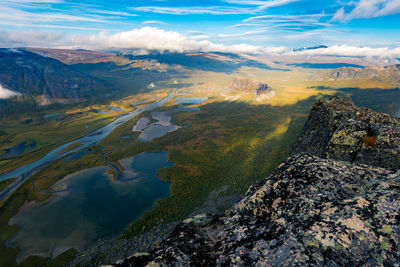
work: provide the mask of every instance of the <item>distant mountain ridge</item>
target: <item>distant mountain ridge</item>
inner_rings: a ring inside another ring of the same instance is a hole
[[[83,49],[75,50],[55,49],[35,48],[28,48],[26,49],[43,56],[52,58],[56,59],[61,62],[68,65],[80,63],[86,63],[96,61],[103,60],[109,57],[115,56],[115,53],[108,53],[95,51],[81,50]]]
[[[397,65],[379,66],[366,66],[362,68],[352,67],[344,67],[332,70],[322,70],[313,75],[311,79],[320,80],[328,80],[333,81],[340,80],[363,79],[375,79],[382,80],[391,81],[395,83],[400,84],[400,65],[396,64]]]
[[[71,67],[55,59],[47,57],[22,49],[0,49],[0,84],[11,90],[26,96],[37,98],[41,104],[47,104],[55,102],[63,102],[71,100],[76,101],[76,100],[87,99],[103,94],[107,94],[107,87],[105,82],[78,71]]]

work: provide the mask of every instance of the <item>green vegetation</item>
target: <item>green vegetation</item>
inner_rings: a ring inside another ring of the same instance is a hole
[[[9,180],[0,181],[0,191],[2,191],[4,189],[14,181],[16,179],[7,179]]]

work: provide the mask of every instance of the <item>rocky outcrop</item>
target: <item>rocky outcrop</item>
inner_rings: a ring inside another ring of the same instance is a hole
[[[236,77],[232,82],[229,88],[234,91],[249,92],[253,92],[258,96],[262,94],[266,94],[272,90],[266,83],[262,83],[255,81],[251,79],[239,78]]]
[[[316,155],[320,157],[344,160],[352,162],[358,162],[370,165],[391,168],[400,168],[400,119],[392,117],[387,114],[378,113],[365,108],[356,107],[350,98],[344,98],[334,97],[329,99],[324,99],[314,104],[308,119],[302,132],[297,141],[293,147],[293,154],[305,152]]]
[[[154,266],[158,264],[162,266],[227,266],[231,265],[246,266],[302,266],[317,265],[340,266],[360,265],[373,266],[381,264],[389,266],[400,261],[400,228],[399,224],[400,208],[400,172],[396,171],[354,164],[302,154],[290,158],[266,179],[252,186],[241,201],[228,210],[224,216],[201,215],[184,220],[159,247],[147,254],[135,255],[116,266]]]
[[[222,215],[201,214],[185,220],[176,227],[168,238],[150,252],[136,254],[115,264],[115,266],[353,266],[398,266],[400,259],[400,170],[383,168],[354,162],[370,161],[359,155],[362,149],[355,154],[351,150],[354,142],[346,141],[356,139],[365,143],[360,146],[372,149],[364,155],[376,155],[372,163],[383,166],[388,165],[395,167],[395,161],[388,159],[388,149],[398,150],[398,119],[368,110],[355,107],[349,99],[333,98],[315,103],[302,134],[294,147],[294,154],[266,179],[251,186],[242,199]],[[341,149],[329,156],[342,159],[324,158],[334,144]],[[343,136],[337,133],[344,130]]]

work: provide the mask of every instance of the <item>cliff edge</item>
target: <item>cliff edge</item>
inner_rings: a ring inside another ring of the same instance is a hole
[[[314,105],[303,131],[293,148],[293,155],[284,162],[269,177],[252,185],[242,199],[221,216],[204,214],[183,220],[158,247],[148,253],[139,253],[115,264],[115,266],[327,266],[349,266],[353,265],[374,266],[400,266],[400,176],[399,163],[400,136],[399,119],[354,106],[350,99],[334,98],[321,100]]]
[[[311,112],[301,134],[296,142],[293,146],[292,155],[299,153],[309,153],[324,158],[328,158],[360,163],[387,168],[400,168],[400,119],[364,108],[356,107],[350,98],[333,97],[321,100],[313,105]]]

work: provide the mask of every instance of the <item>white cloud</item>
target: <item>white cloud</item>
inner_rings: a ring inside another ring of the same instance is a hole
[[[63,3],[63,1],[61,0],[2,0],[3,2],[18,3]]]
[[[61,47],[63,42],[67,42],[67,36],[63,34],[43,32],[30,30],[31,31],[6,31],[0,29],[0,47],[24,47],[28,46],[33,47]],[[63,45],[69,46],[72,44],[70,43]]]
[[[253,5],[258,6],[258,9],[266,9],[272,7],[282,6],[291,3],[300,1],[302,0],[277,0],[263,1],[243,0],[225,0],[223,1],[229,3],[233,4],[248,5]]]
[[[274,19],[285,20],[295,20],[297,21],[309,19],[307,20],[316,20],[330,15],[322,13],[320,14],[316,14],[298,15],[264,15],[251,17],[244,20],[242,21],[244,22],[257,21],[262,21]]]
[[[166,24],[166,23],[161,21],[149,20],[151,21],[145,21],[141,23],[143,24]]]
[[[346,16],[344,8],[343,7],[338,10],[337,11],[332,18],[332,21],[343,21],[347,19],[345,18]]]
[[[325,48],[310,50],[296,52],[286,47],[268,47],[245,44],[228,45],[213,42],[203,39],[207,37],[205,33],[195,31],[187,32],[186,35],[173,31],[167,31],[153,27],[143,27],[112,34],[108,34],[104,32],[89,36],[66,35],[54,33],[31,31],[26,32],[6,31],[0,30],[0,46],[7,47],[19,47],[23,46],[74,49],[80,48],[97,50],[104,49],[134,49],[142,51],[149,51],[156,50],[162,52],[168,51],[173,52],[222,52],[243,53],[297,55],[316,56],[332,55],[335,56],[354,56],[384,58],[400,58],[400,46],[394,47],[360,47],[345,45],[336,45]],[[300,36],[290,35],[291,43],[295,42],[299,39],[309,39],[320,33],[321,30],[300,33]],[[258,34],[258,31],[251,31],[246,33],[247,35]],[[233,37],[229,35],[223,35],[220,37]]]
[[[225,52],[248,53],[258,53],[264,48],[257,46],[244,44],[232,45],[227,45],[215,43],[205,40],[195,40],[197,34],[191,34],[194,36],[187,36],[174,31],[166,31],[153,27],[143,27],[113,34],[109,34],[102,32],[98,34],[87,36],[68,35],[34,31],[8,31],[0,30],[0,46],[5,47],[19,47],[23,46],[34,47],[63,48],[75,49],[79,48],[90,49],[129,49],[152,50],[176,52],[183,52],[200,51],[204,52],[213,51]]]
[[[7,89],[5,89],[0,83],[0,99],[5,99],[12,98],[12,97],[20,95],[21,94]]]
[[[391,15],[400,13],[400,0],[360,0],[357,2],[350,2],[355,6],[350,12],[346,13],[344,8],[339,9],[335,14],[332,19],[334,21],[347,21],[352,19],[363,18],[372,18]]]
[[[242,0],[223,0],[223,2],[239,5],[246,6],[256,6],[256,8],[251,8],[235,6],[214,6],[174,7],[145,6],[130,8],[136,11],[157,13],[164,14],[182,15],[199,14],[223,15],[244,14],[255,14],[255,13],[271,7],[275,7],[285,5],[294,2],[303,1],[301,0],[274,0],[264,1]]]
[[[217,6],[201,7],[169,7],[147,6],[140,7],[136,7],[130,8],[136,11],[155,13],[163,14],[184,15],[199,14],[222,15],[247,14],[252,14],[256,11],[252,8],[232,7]]]
[[[14,8],[4,6],[0,6],[0,21],[8,22],[8,26],[9,25],[15,22],[24,22],[33,24],[34,23],[44,23],[67,22],[84,22],[107,23],[101,16],[89,15],[91,16],[80,16],[58,13],[37,13],[29,12]]]
[[[251,31],[235,34],[221,34],[217,35],[217,37],[224,38],[240,37],[254,35],[266,32],[266,30],[254,30],[256,31]]]
[[[82,4],[77,7],[72,3],[68,4],[70,9],[68,10],[63,10],[62,8],[53,6],[59,4],[64,4],[64,2],[60,0],[0,0],[0,24],[15,27],[35,28],[39,27],[46,28],[54,28],[96,31],[103,29],[105,24],[132,25],[128,22],[117,20],[122,17],[133,17],[138,15],[132,13],[108,10],[103,10]]]
[[[251,53],[259,52],[260,47],[246,44],[232,45],[226,45],[214,43],[207,40],[197,40],[174,31],[166,31],[152,27],[143,27],[124,32],[113,34],[100,33],[100,34],[92,36],[81,42],[81,45],[89,44],[90,47],[115,48],[123,49],[123,48],[152,50],[176,52],[182,52],[199,51],[206,52],[211,51],[228,52]],[[80,36],[79,40],[73,40],[79,42]]]

